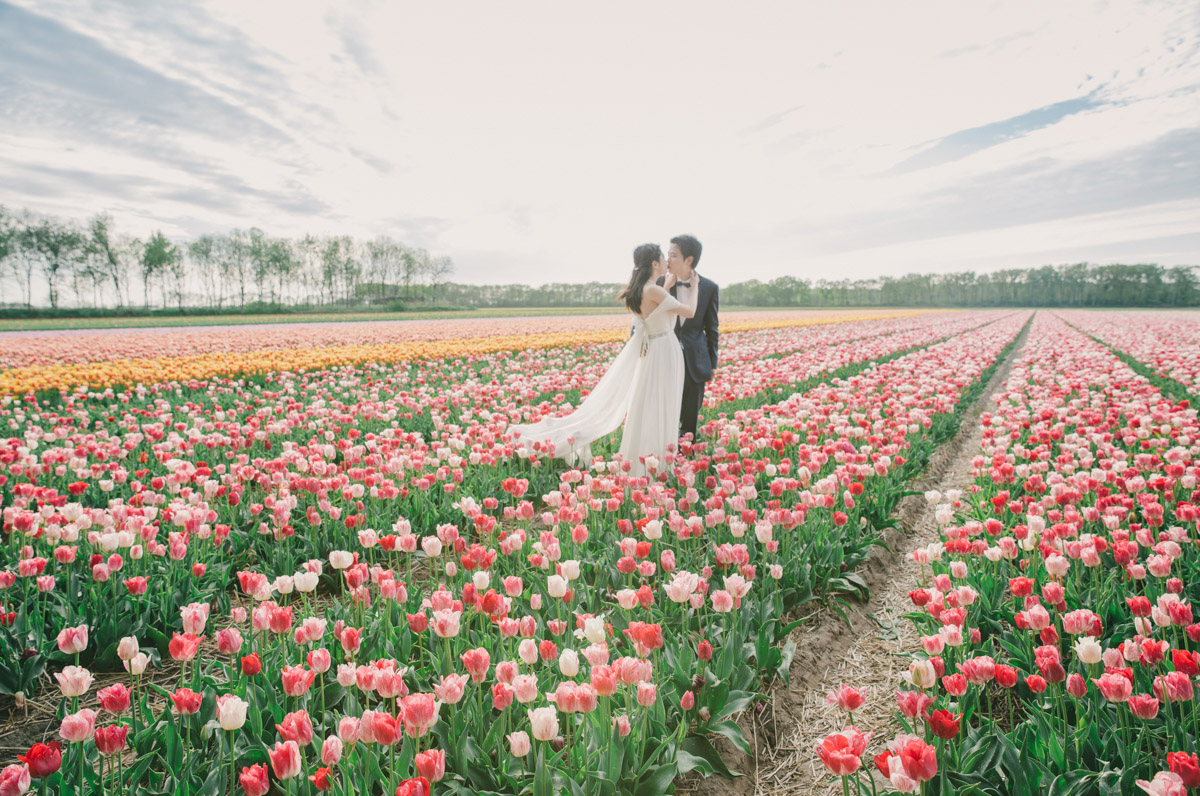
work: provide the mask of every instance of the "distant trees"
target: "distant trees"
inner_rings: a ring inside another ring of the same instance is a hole
[[[453,283],[454,261],[384,235],[362,243],[349,236],[305,236],[296,240],[272,236],[253,226],[176,243],[157,231],[144,241],[115,231],[111,217],[99,213],[85,225],[0,207],[0,306],[31,307],[44,297],[52,308],[209,308],[279,306],[362,307],[414,302],[477,307],[616,307],[620,285],[607,283],[524,285],[468,285]],[[749,280],[721,286],[722,306],[779,307],[930,306],[1192,307],[1200,305],[1200,277],[1195,266],[1073,264],[982,273],[912,274],[864,280],[805,279],[787,275],[769,281]]]
[[[1080,263],[1027,269],[1006,269],[988,273],[912,274],[868,280],[816,280],[813,284],[787,276],[765,283],[752,280],[721,287],[723,305],[760,306],[931,306],[935,307],[1048,306],[1097,307],[1137,306],[1152,307],[1183,307],[1200,305],[1200,288],[1196,266],[1165,267],[1157,264],[1105,265]]]
[[[224,234],[208,234],[177,243],[158,231],[144,241],[116,232],[110,216],[98,214],[85,224],[0,207],[0,306],[19,307],[47,301],[53,311],[63,307],[219,308],[258,305],[352,306],[435,300],[454,271],[453,261],[384,235],[364,243],[347,236],[305,236],[297,240],[272,236],[258,228],[236,229]]]
[[[751,280],[721,285],[721,306],[772,307],[871,307],[894,306],[933,307],[1053,306],[1094,307],[1140,306],[1151,307],[1200,307],[1200,284],[1196,266],[1122,265],[1093,265],[1081,263],[1028,269],[1008,269],[990,273],[913,274],[865,280],[806,280],[787,275],[769,281]],[[446,284],[441,293],[447,303],[481,307],[615,306],[619,284],[590,283],[586,284],[548,284],[536,288],[524,285],[472,285]]]

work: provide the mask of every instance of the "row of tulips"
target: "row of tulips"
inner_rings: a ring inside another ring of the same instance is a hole
[[[1059,313],[1070,324],[1146,365],[1158,377],[1182,384],[1187,391],[1193,394],[1200,394],[1200,320],[1194,312],[1090,312],[1075,311]]]
[[[5,336],[5,346],[0,355],[0,368],[90,363],[124,359],[149,359],[164,356],[253,352],[265,350],[293,350],[339,346],[365,346],[527,334],[546,335],[620,331],[628,326],[628,314],[614,310],[613,314],[509,317],[410,321],[401,323],[381,321],[330,323],[288,323],[261,325],[194,328],[183,326],[168,329],[61,332],[30,332]],[[756,328],[810,324],[843,323],[858,320],[911,317],[921,312],[910,310],[843,311],[781,310],[722,313],[727,330],[752,324]]]
[[[373,342],[343,342],[337,333],[331,343],[284,347],[270,345],[279,334],[248,335],[240,333],[214,347],[189,338],[197,333],[182,333],[187,342],[175,343],[175,335],[143,333],[150,351],[144,356],[130,355],[138,346],[112,347],[113,339],[96,352],[91,351],[95,336],[53,337],[32,340],[17,338],[16,343],[58,349],[82,349],[78,362],[67,351],[57,355],[58,362],[12,366],[0,372],[0,394],[175,381],[202,380],[235,373],[256,376],[284,371],[353,367],[373,363],[399,364],[416,359],[456,357],[479,352],[513,351],[622,341],[627,335],[628,316],[601,318],[584,316],[572,319],[542,319],[550,326],[566,327],[564,331],[531,332],[528,327],[540,324],[524,323],[501,335],[490,324],[485,336],[448,335],[431,337],[396,334],[393,328],[376,329]],[[773,319],[756,318],[725,323],[725,332],[734,332],[819,325],[864,319],[875,316],[809,317]],[[459,331],[478,333],[484,329],[470,324]],[[353,341],[359,335],[343,334]],[[219,333],[209,333],[205,337],[219,337]]]
[[[858,521],[875,496],[863,487],[898,493],[905,454],[929,451],[936,441],[928,432],[1015,335],[1023,319],[1014,316],[814,391],[836,391],[842,403],[836,412],[811,415],[812,394],[714,422],[711,447],[663,464],[664,481],[632,480],[619,465],[563,473],[535,510],[528,479],[510,475],[482,498],[455,495],[463,526],[417,526],[396,512],[384,532],[321,521],[292,534],[267,532],[279,555],[260,555],[243,514],[224,524],[205,503],[219,492],[206,463],[180,459],[180,447],[137,440],[124,455],[152,450],[161,480],[106,508],[83,505],[93,494],[35,484],[28,459],[16,458],[5,522],[21,564],[7,588],[25,588],[14,626],[62,612],[72,624],[58,633],[56,660],[75,662],[58,673],[69,765],[55,775],[62,790],[102,787],[175,792],[265,791],[270,774],[288,790],[421,789],[431,782],[444,792],[665,791],[681,770],[727,771],[706,736],[717,732],[745,745],[730,716],[754,701],[760,669],[787,664],[769,655],[797,583],[811,576],[804,545],[817,538],[840,555],[865,548]],[[103,662],[104,651],[87,634],[114,614],[141,618],[111,651],[132,679],[96,699],[114,721],[97,726],[93,707],[79,705],[93,684],[79,658]],[[244,483],[281,501],[290,498],[317,461],[286,456],[278,469],[261,460],[241,465],[260,471]],[[336,473],[380,467],[344,446],[327,457]],[[173,688],[161,693],[143,681],[147,669],[174,659]],[[104,593],[95,602],[50,603],[47,595],[76,588]],[[147,580],[159,583],[161,613],[134,610],[148,599]],[[306,750],[318,744],[321,764],[305,784]],[[344,484],[336,499],[351,501],[368,496]],[[377,470],[353,475],[381,488]],[[29,585],[46,576],[52,588],[34,593]],[[300,535],[310,547],[287,548]],[[344,550],[334,540],[352,530]],[[54,556],[35,555],[46,544]]]
[[[1196,753],[1198,718],[1194,689],[1200,670],[1200,629],[1191,605],[1200,595],[1200,552],[1197,548],[1200,493],[1200,423],[1187,402],[1173,402],[1105,347],[1051,315],[1040,313],[992,412],[982,416],[983,450],[973,461],[974,484],[968,493],[926,495],[935,506],[943,540],[911,553],[922,572],[922,583],[910,594],[915,610],[909,617],[925,633],[896,701],[901,732],[874,757],[875,772],[860,768],[871,738],[850,726],[828,738],[817,751],[829,769],[860,790],[937,793],[1067,794],[1144,792],[1179,795],[1200,785]],[[865,695],[848,688],[831,697],[848,712],[862,706]]]

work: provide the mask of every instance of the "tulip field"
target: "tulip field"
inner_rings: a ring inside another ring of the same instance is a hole
[[[789,637],[806,612],[867,596],[857,568],[867,560],[901,499],[1004,361],[1015,364],[985,415],[973,489],[937,506],[943,541],[912,552],[926,578],[910,595],[922,643],[896,696],[896,734],[878,739],[853,728],[854,689],[840,694],[850,724],[814,751],[848,792],[983,793],[1180,793],[1199,784],[1193,683],[1200,670],[1200,630],[1189,603],[1197,597],[1200,424],[1183,395],[1197,388],[1200,323],[1185,314],[1000,311],[926,312],[738,313],[722,323],[721,361],[707,390],[699,437],[639,478],[618,458],[619,434],[593,446],[595,461],[576,469],[515,447],[507,426],[571,411],[628,337],[628,319],[596,317],[431,322],[390,332],[387,325],[0,336],[0,710],[23,744],[0,764],[0,793],[123,794],[671,794],[682,775],[737,776],[717,747],[751,748],[737,719],[787,677],[795,646]]]
[[[899,732],[889,739],[873,739],[851,726],[828,737],[817,752],[830,771],[859,792],[1183,794],[1200,786],[1196,749],[1200,723],[1193,689],[1200,670],[1200,630],[1191,603],[1200,596],[1199,506],[1200,426],[1188,400],[1168,397],[1195,387],[1195,345],[1200,325],[1194,317],[1136,313],[1064,313],[1060,316],[1039,312],[1008,379],[981,420],[983,447],[972,463],[975,484],[970,492],[948,501],[933,493],[942,540],[909,553],[927,576],[925,584],[910,593],[914,611],[908,616],[922,634],[905,682],[894,685]],[[848,688],[830,698],[850,712],[863,706],[861,691]],[[1155,384],[1125,363],[1131,356],[1155,374]]]

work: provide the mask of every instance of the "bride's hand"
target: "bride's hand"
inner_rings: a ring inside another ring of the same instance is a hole
[[[665,275],[663,285],[664,289],[669,290],[673,287],[677,280],[675,274],[669,272]]]

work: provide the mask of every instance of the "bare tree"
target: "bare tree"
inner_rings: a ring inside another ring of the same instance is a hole
[[[284,238],[275,238],[270,240],[266,248],[266,255],[268,270],[276,279],[277,292],[273,294],[273,300],[281,304],[283,303],[284,282],[287,278],[296,268],[296,261],[290,241]]]
[[[313,297],[313,288],[320,283],[321,241],[311,234],[307,234],[295,244],[294,253],[298,277],[293,283],[299,283],[303,286],[300,292],[306,301],[311,301]]]
[[[432,298],[433,302],[437,303],[437,297],[440,286],[447,282],[454,273],[455,267],[452,259],[446,256],[431,259],[428,268],[428,273],[432,291]]]
[[[51,308],[56,310],[59,306],[61,283],[86,256],[86,236],[72,223],[47,218],[32,228],[32,244],[38,255],[38,262],[47,286]]]
[[[17,267],[18,239],[20,229],[11,213],[0,204],[0,285],[5,281],[10,272],[19,289],[19,271]]]
[[[250,260],[250,237],[248,233],[239,229],[235,229],[229,235],[222,239],[221,253],[223,260],[223,268],[236,281],[239,299],[239,306],[244,308],[246,284]]]
[[[213,235],[205,234],[192,241],[187,243],[187,252],[190,259],[199,271],[200,282],[205,299],[209,306],[221,307],[223,300],[222,274],[217,265],[218,241]]]
[[[90,245],[100,261],[99,266],[102,273],[112,282],[118,308],[129,302],[128,295],[131,269],[139,259],[141,243],[128,235],[114,236],[112,232],[112,219],[106,214],[99,214],[92,219],[90,226]]]
[[[147,242],[144,248],[141,260],[141,264],[144,283],[144,297],[148,306],[148,288],[154,278],[158,278],[164,308],[168,303],[168,293],[174,284],[174,294],[180,308],[182,308],[182,266],[182,253],[160,231],[156,231]]]

